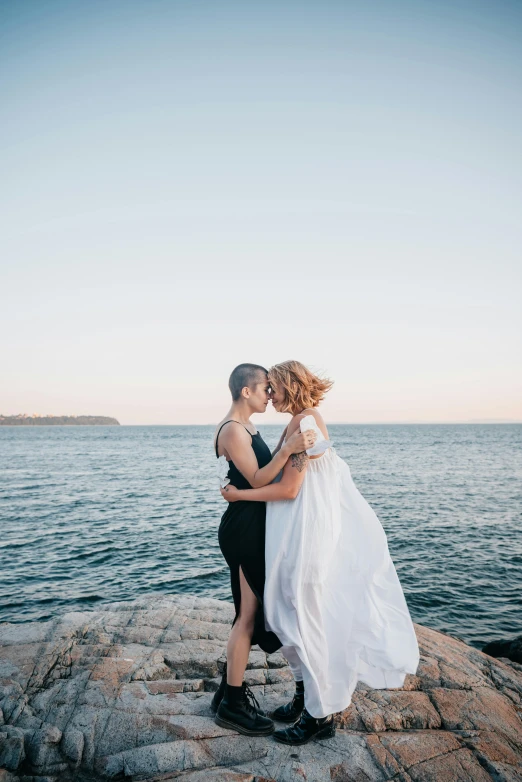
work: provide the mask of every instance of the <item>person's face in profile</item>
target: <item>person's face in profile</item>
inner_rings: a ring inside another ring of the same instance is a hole
[[[260,413],[264,413],[270,400],[270,387],[267,376],[261,374],[259,380],[253,388],[249,388],[249,400],[250,404],[253,409],[253,412]]]
[[[284,390],[279,386],[275,383],[272,382],[270,385],[270,399],[275,410],[279,412],[285,401],[285,397]]]

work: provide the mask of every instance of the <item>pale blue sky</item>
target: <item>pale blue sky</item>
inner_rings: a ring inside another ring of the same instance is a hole
[[[330,421],[522,419],[521,152],[522,5],[514,2],[220,2],[3,0],[0,6],[1,151],[2,373],[0,412],[108,414],[125,423],[211,423],[226,412],[228,373],[241,360],[268,364],[293,357],[327,372],[336,382],[324,411]]]

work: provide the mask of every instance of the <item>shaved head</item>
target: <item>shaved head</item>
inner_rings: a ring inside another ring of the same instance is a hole
[[[257,383],[265,382],[267,377],[267,370],[263,366],[249,363],[244,363],[237,366],[232,372],[229,379],[229,388],[234,402],[240,398],[242,389],[246,387],[253,389]]]

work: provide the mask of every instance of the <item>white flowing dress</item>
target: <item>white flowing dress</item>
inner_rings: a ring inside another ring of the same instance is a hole
[[[398,577],[388,549],[386,534],[377,516],[355,486],[349,468],[322,434],[312,415],[301,419],[301,432],[312,428],[318,435],[315,446],[306,453],[313,455],[323,452],[321,458],[309,460],[301,489],[295,499],[267,503],[266,524],[266,576],[264,598],[266,628],[276,633],[284,647],[297,655],[305,690],[305,705],[310,714],[318,719],[349,707],[358,680],[375,689],[402,687],[407,673],[415,674],[419,661],[419,651],[414,628]]]

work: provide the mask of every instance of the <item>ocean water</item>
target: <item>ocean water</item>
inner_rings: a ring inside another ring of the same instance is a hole
[[[132,599],[145,593],[190,593],[230,600],[229,573],[218,546],[217,531],[225,505],[217,490],[211,426],[57,427],[0,427],[0,621],[19,622],[48,619],[68,611],[91,609],[104,602]],[[488,641],[522,633],[522,425],[331,425],[330,434],[339,455],[350,464],[354,481],[381,519],[413,620],[459,637],[478,648]],[[276,444],[282,427],[260,425],[260,431],[271,447]]]

